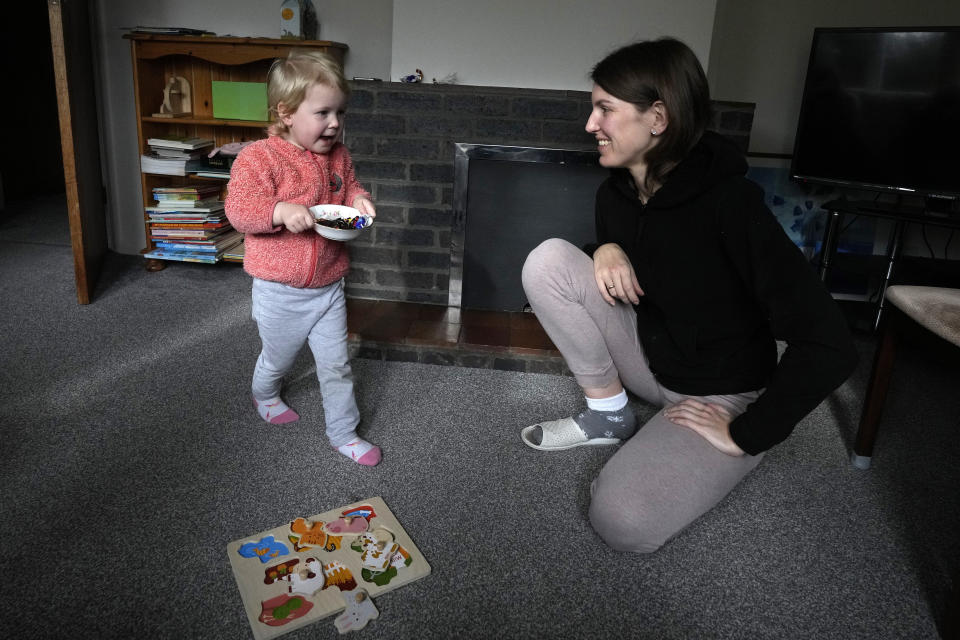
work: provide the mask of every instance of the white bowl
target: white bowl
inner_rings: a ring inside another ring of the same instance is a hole
[[[371,225],[373,220],[371,216],[365,216],[356,209],[351,207],[340,205],[315,205],[309,209],[316,219],[334,220],[340,218],[350,218],[359,216],[367,219],[363,229],[341,229],[315,224],[315,229],[317,233],[326,238],[338,241],[346,241],[356,238],[363,230]]]

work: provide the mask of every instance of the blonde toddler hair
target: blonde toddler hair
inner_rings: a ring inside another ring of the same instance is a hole
[[[269,112],[273,120],[267,131],[272,135],[285,135],[289,129],[281,120],[278,108],[281,102],[288,112],[296,111],[305,98],[307,88],[315,83],[338,88],[347,98],[350,93],[350,87],[338,62],[327,54],[318,51],[293,49],[285,59],[277,59],[272,63],[267,76],[267,87]]]

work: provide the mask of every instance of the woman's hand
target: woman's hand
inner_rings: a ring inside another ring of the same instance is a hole
[[[278,226],[280,225],[284,226],[293,233],[298,233],[313,228],[316,220],[307,207],[302,205],[284,202],[278,202],[275,206],[273,214],[273,224]]]
[[[664,410],[664,416],[673,423],[689,428],[701,435],[712,445],[723,453],[732,456],[742,456],[746,453],[734,442],[730,434],[729,427],[732,418],[728,410],[721,405],[701,402],[688,398]]]
[[[372,217],[376,217],[376,211],[373,202],[369,199],[363,196],[357,196],[354,200],[352,206],[362,214]]]
[[[609,243],[600,246],[593,254],[596,283],[604,300],[611,305],[615,305],[616,299],[636,305],[639,301],[639,297],[644,295],[636,277],[633,267],[624,251],[616,243]]]

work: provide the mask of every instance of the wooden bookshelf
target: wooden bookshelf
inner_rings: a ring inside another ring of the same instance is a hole
[[[342,65],[348,46],[338,42],[258,38],[185,36],[131,33],[123,36],[131,41],[137,124],[138,155],[147,152],[149,138],[171,136],[192,136],[212,138],[217,146],[231,142],[254,140],[265,137],[269,122],[215,118],[213,114],[212,81],[265,82],[267,72],[274,59],[286,56],[293,48],[304,48],[326,52]],[[192,115],[172,118],[155,117],[163,101],[163,91],[170,76],[182,76],[190,83]],[[141,173],[141,193],[144,207],[153,205],[152,191],[155,187],[178,185],[205,179],[194,176],[175,176]],[[141,210],[144,222],[145,242],[144,254],[154,248],[149,231],[148,216]],[[148,269],[158,270],[167,266],[164,261],[148,260]],[[225,191],[226,180],[221,180]]]

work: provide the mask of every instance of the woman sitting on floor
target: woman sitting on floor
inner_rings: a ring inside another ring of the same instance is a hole
[[[727,495],[762,460],[764,452],[788,437],[797,423],[849,376],[858,362],[845,320],[820,280],[763,202],[762,189],[744,177],[748,166],[734,143],[706,129],[711,114],[708,84],[695,54],[682,42],[668,38],[625,46],[605,58],[593,69],[592,111],[585,128],[597,138],[601,165],[612,170],[596,194],[596,244],[587,253],[560,239],[547,240],[530,253],[523,268],[523,286],[533,309],[585,393],[587,408],[577,415],[526,427],[521,434],[525,444],[544,451],[624,442],[593,483],[590,519],[596,531],[614,549],[653,552]],[[626,388],[650,404],[665,408],[640,428],[627,403]],[[786,341],[786,350],[778,361],[776,340]]]

